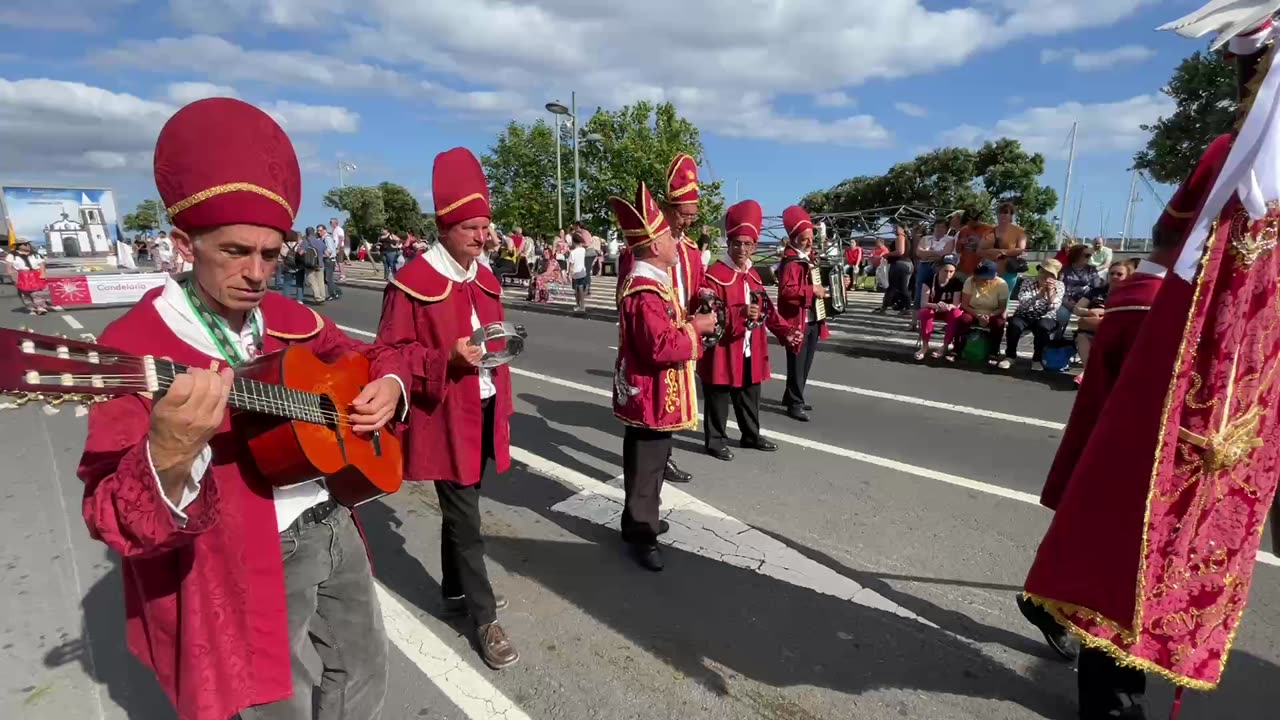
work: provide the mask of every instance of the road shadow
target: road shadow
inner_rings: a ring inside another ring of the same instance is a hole
[[[526,444],[535,439],[532,449],[535,453],[547,459],[596,479],[608,480],[620,473],[622,464],[620,425],[614,417],[610,407],[591,402],[555,400],[528,393],[519,393],[516,398],[533,406],[535,414],[517,413],[511,417],[511,435],[514,444]],[[560,427],[603,429],[617,439],[610,450],[586,441],[576,434],[554,427],[552,423]],[[599,468],[580,459],[581,455],[594,457],[617,471],[602,472]]]
[[[777,688],[813,686],[853,695],[892,688],[1013,702],[1044,717],[1065,720],[1074,716],[1072,702],[986,657],[981,651],[949,634],[911,620],[812,591],[704,557],[667,548],[667,572],[647,573],[625,558],[617,532],[563,515],[553,521],[591,544],[497,537],[487,540],[488,555],[512,571],[530,577],[713,692],[758,705],[761,699],[749,691],[738,695],[737,675]]]
[[[106,550],[105,554],[113,568],[89,588],[81,603],[83,614],[81,636],[51,649],[42,659],[46,667],[53,668],[77,661],[86,675],[105,687],[112,702],[124,710],[130,720],[176,720],[176,713],[151,672],[129,652],[126,646],[124,596],[120,558],[114,553]]]

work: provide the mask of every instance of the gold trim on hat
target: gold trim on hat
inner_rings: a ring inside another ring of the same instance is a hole
[[[241,182],[218,185],[201,191],[165,209],[171,219],[181,212],[209,199],[226,193],[243,191],[254,193],[274,201],[286,209],[292,221],[295,217],[295,212],[286,200],[276,193],[252,183]]]
[[[743,222],[726,231],[726,237],[734,237],[733,233],[741,228],[748,228],[754,231],[758,234],[760,233],[760,228],[750,223]]]
[[[483,193],[473,193],[449,205],[443,209],[437,211],[437,215],[446,215],[473,200],[485,200]],[[486,201],[486,207],[488,206],[488,202]]]

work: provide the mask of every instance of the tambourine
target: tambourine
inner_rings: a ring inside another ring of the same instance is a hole
[[[470,344],[478,346],[484,343],[495,342],[500,340],[505,341],[503,349],[497,352],[490,352],[486,351],[477,364],[481,368],[490,369],[502,366],[510,362],[524,350],[524,341],[528,336],[525,326],[502,322],[495,322],[483,326],[475,330],[470,339]]]

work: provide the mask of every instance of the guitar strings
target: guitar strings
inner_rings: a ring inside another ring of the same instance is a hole
[[[318,407],[307,406],[283,400],[267,398],[233,391],[229,395],[229,399],[239,400],[248,405],[255,405],[267,410],[286,412],[293,411],[308,418],[317,417],[346,426],[354,426],[350,415],[339,411],[331,411]],[[92,382],[98,379],[104,380],[102,387],[143,392],[149,391],[144,375],[136,374],[101,375],[82,375],[70,374],[71,379]],[[160,389],[168,389],[173,380],[165,378],[159,378]],[[75,386],[60,386],[61,389],[72,395],[76,389],[88,389]],[[62,378],[60,374],[54,377]]]

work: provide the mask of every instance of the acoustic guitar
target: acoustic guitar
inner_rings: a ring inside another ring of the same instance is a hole
[[[272,486],[283,487],[323,477],[334,500],[349,507],[398,491],[404,479],[400,441],[386,431],[358,436],[353,430],[346,411],[369,380],[369,360],[355,352],[327,364],[303,347],[294,346],[261,357],[237,367],[228,403],[232,410],[232,428],[243,438],[260,475]],[[163,393],[188,366],[161,358],[132,355],[91,343],[0,327],[0,391],[18,395],[17,405],[40,400],[55,406],[68,401],[90,403],[121,395]]]

